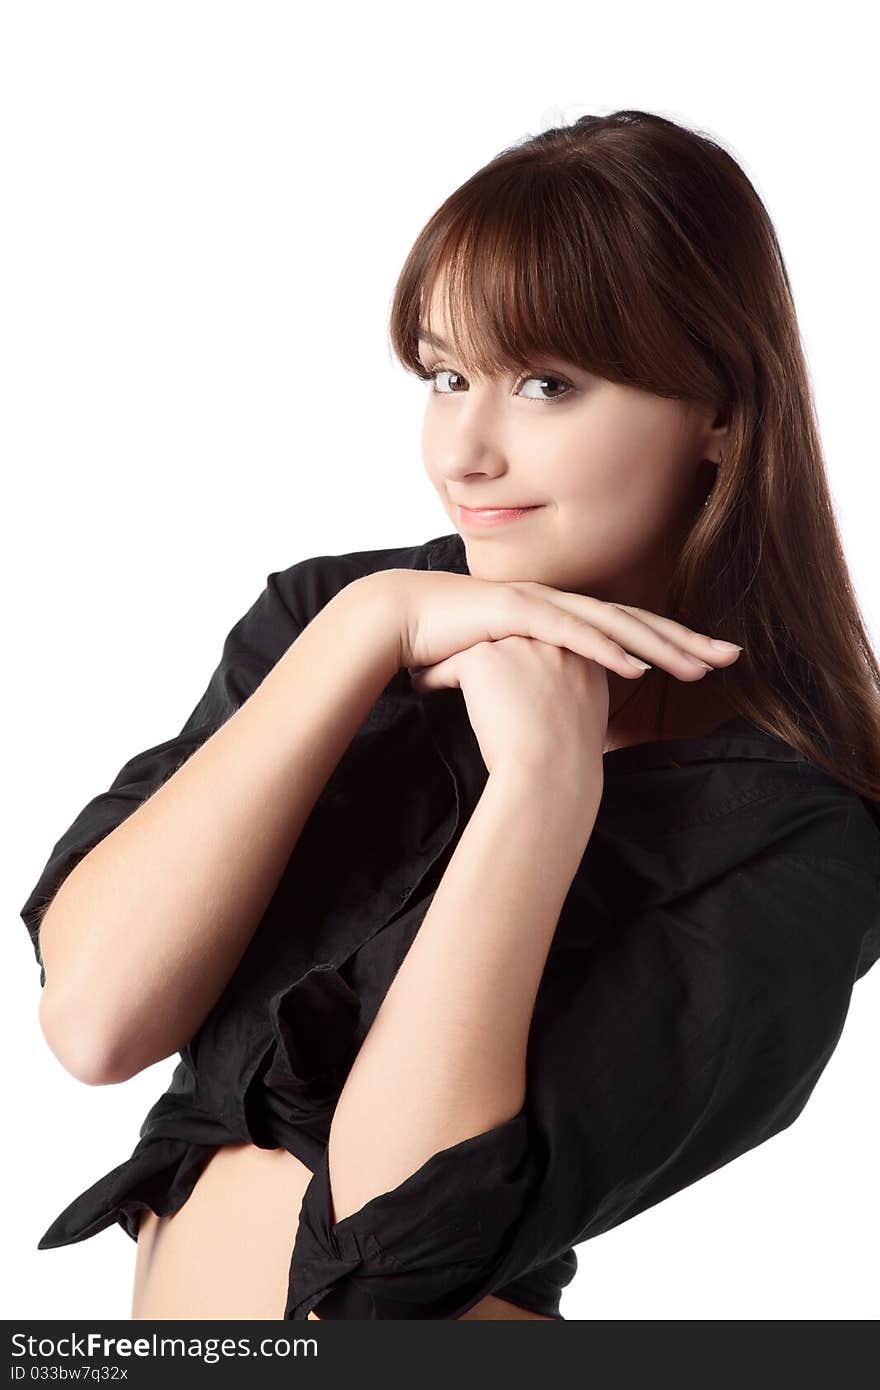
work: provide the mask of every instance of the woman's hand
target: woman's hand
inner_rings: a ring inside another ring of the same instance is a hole
[[[663,669],[682,681],[698,680],[712,667],[731,665],[740,653],[733,645],[710,638],[671,619],[642,609],[556,589],[535,581],[489,581],[445,571],[389,570],[365,577],[387,586],[392,618],[400,639],[400,665],[413,669],[435,665],[478,644],[522,635],[588,658],[624,677],[643,674],[633,657]]]
[[[489,773],[497,772],[507,759],[519,767],[529,762],[540,775],[572,777],[574,785],[592,785],[588,773],[600,771],[608,721],[609,699],[607,672],[601,664],[573,653],[570,649],[520,635],[480,642],[411,677],[413,686],[420,692],[446,688],[461,688],[473,730]]]

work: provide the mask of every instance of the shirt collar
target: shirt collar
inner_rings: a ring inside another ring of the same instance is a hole
[[[436,538],[428,542],[428,569],[441,569],[468,575],[470,574],[467,562],[465,545],[460,535],[456,532]]]

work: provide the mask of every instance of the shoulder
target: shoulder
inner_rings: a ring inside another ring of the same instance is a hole
[[[274,572],[269,578],[269,584],[301,626],[305,626],[339,591],[357,579],[383,570],[398,569],[426,570],[440,567],[451,537],[439,536],[416,544],[315,555],[303,558],[283,570]]]
[[[186,725],[215,725],[243,702],[322,608],[341,590],[359,577],[387,568],[440,569],[450,537],[441,536],[416,544],[307,556],[283,569],[273,570],[246,611],[236,620],[225,636],[221,659],[202,698]]]
[[[833,877],[860,881],[877,895],[880,885],[880,809],[795,750],[743,719],[734,719],[709,736],[621,751],[606,758],[608,772],[596,837],[626,868],[629,882],[662,893],[691,891],[767,862],[825,870]]]

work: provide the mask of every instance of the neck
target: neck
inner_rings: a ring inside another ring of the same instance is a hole
[[[730,701],[713,681],[715,673],[709,672],[697,681],[685,682],[658,670],[653,670],[631,680],[608,671],[609,699],[609,717],[605,751],[656,739],[663,684],[667,686],[661,738],[692,737],[707,733],[735,713]],[[638,684],[638,690],[633,691],[634,682]]]

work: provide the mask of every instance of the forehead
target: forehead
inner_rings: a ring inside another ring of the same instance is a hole
[[[425,342],[430,346],[444,350],[448,350],[450,345],[446,339],[428,330],[426,326],[420,325],[418,333],[419,341]]]
[[[478,320],[467,289],[460,279],[451,280],[447,269],[440,269],[434,275],[433,282],[423,289],[420,298],[420,307],[418,336],[420,341],[444,351],[460,350],[469,356],[475,353],[479,357],[478,340],[485,336],[486,314]]]
[[[450,281],[445,271],[439,271],[423,286],[419,299],[417,352],[421,355],[428,349],[452,356],[470,377],[492,377],[509,375],[525,367],[557,367],[567,372],[588,370],[560,346],[554,345],[547,320],[544,333],[524,325],[516,308],[516,297],[512,301],[498,282],[476,287],[477,301],[472,300],[470,283],[457,277]]]
[[[435,280],[429,295],[423,293],[419,317],[418,338],[427,345],[445,351],[452,350],[454,335],[451,326],[447,326],[445,316],[448,309],[454,319],[461,319],[462,315],[457,310],[457,306],[448,304],[445,297],[448,293],[447,282],[441,273]]]

